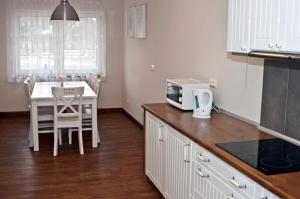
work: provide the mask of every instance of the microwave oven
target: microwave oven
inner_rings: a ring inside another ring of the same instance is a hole
[[[194,89],[205,88],[209,89],[209,83],[204,82],[196,79],[189,78],[187,79],[170,79],[166,80],[166,101],[170,104],[182,110],[193,110],[193,91]]]

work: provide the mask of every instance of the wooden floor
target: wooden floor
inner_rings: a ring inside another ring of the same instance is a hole
[[[29,119],[26,117],[0,118],[0,198],[70,198],[75,199],[80,198],[103,198],[107,199],[112,198],[129,198],[133,199],[144,198],[161,198],[161,196],[147,179],[144,174],[143,162],[144,156],[143,150],[144,144],[144,136],[142,130],[138,127],[122,113],[107,113],[99,115],[99,129],[101,133],[101,146],[96,149],[91,149],[91,133],[84,134],[84,141],[85,155],[79,155],[78,143],[75,134],[73,146],[68,145],[66,135],[64,135],[64,142],[63,146],[59,147],[58,157],[54,158],[52,155],[53,145],[53,139],[52,135],[40,135],[40,152],[34,152],[28,148],[27,135],[29,128]]]

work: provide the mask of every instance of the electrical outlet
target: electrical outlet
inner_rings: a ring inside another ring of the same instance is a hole
[[[151,70],[153,73],[156,69],[156,65],[151,65]]]
[[[209,79],[209,84],[211,88],[217,88],[217,80],[212,78]]]

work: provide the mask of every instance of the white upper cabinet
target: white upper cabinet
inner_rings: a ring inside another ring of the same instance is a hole
[[[253,50],[279,51],[283,51],[286,49],[285,42],[285,32],[286,28],[285,19],[285,12],[286,12],[284,0],[253,0],[252,3],[252,11],[251,16],[252,20],[251,31],[251,42],[250,49]]]
[[[277,31],[277,20],[273,19],[278,16],[277,15],[276,9],[278,9],[278,0],[253,0],[252,3],[253,8],[252,13],[252,18],[253,22],[251,28],[251,49],[260,50],[275,50],[275,45],[277,40],[276,35],[277,37],[276,29]]]
[[[251,5],[251,1],[249,0],[229,0],[228,26],[228,42],[227,47],[229,52],[234,52],[245,53],[249,52],[250,46],[249,47],[250,41],[250,19]]]
[[[289,0],[288,3],[284,3],[286,4],[286,10],[289,12],[285,12],[285,16],[284,21],[286,25],[286,31],[285,35],[286,35],[285,41],[286,49],[289,51],[296,52],[300,52],[300,5],[300,1],[298,0]]]
[[[247,53],[253,50],[270,51],[276,52],[280,51],[285,52],[300,52],[300,7],[300,0],[228,0],[229,5],[228,22],[228,45],[227,50],[230,52]]]

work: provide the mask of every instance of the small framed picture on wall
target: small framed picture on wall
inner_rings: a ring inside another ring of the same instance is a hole
[[[145,4],[142,5],[132,6],[128,8],[127,9],[127,35],[129,38],[144,39],[146,38],[146,22],[147,8]]]
[[[127,10],[127,34],[129,38],[135,38],[135,27],[136,21],[135,23],[136,17],[135,18],[136,12],[136,8],[134,7],[129,7]]]
[[[145,4],[144,5],[140,5],[135,7],[135,38],[140,39],[142,39],[146,38],[146,22],[147,8]]]

